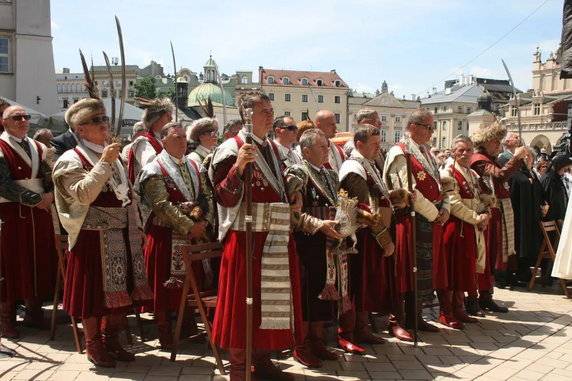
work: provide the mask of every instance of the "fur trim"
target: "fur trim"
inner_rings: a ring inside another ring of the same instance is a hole
[[[136,97],[135,99],[145,110],[143,114],[142,119],[144,126],[148,131],[154,123],[163,116],[164,113],[172,114],[174,110],[174,104],[168,98],[160,99],[150,99],[146,98]]]
[[[441,176],[440,179],[440,181],[443,187],[444,192],[453,191],[455,187],[455,183],[453,178],[449,176]]]
[[[406,189],[396,189],[389,192],[390,198],[391,203],[394,208],[399,209],[405,208],[409,203],[409,195]]]
[[[66,112],[64,117],[67,124],[74,130],[77,125],[88,120],[94,116],[100,114],[106,114],[105,107],[101,99],[90,98],[86,98],[80,100],[72,105]]]
[[[473,133],[471,138],[473,141],[476,147],[482,146],[484,143],[496,140],[502,141],[505,137],[507,133],[506,127],[497,122],[487,125],[481,125],[479,129]]]

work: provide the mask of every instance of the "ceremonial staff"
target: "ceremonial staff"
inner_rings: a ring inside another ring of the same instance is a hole
[[[418,296],[417,273],[417,264],[416,241],[416,216],[412,200],[410,202],[409,210],[410,212],[410,220],[411,226],[410,243],[413,262],[413,266],[412,270],[413,274],[414,298],[414,346],[417,347],[418,343],[418,317],[419,313]],[[411,155],[409,152],[405,152],[406,166],[407,171],[408,191],[413,195],[413,179],[411,165]]]
[[[248,163],[245,168],[244,177],[244,188],[246,205],[245,214],[246,246],[246,327],[246,380],[251,381],[252,345],[252,331],[253,309],[252,258],[252,224],[253,220],[252,215],[252,180],[253,170],[252,163]],[[243,115],[244,120],[245,142],[252,145],[252,108],[245,108]]]

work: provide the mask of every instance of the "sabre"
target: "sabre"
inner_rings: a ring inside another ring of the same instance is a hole
[[[175,57],[174,48],[172,42],[173,41],[170,41],[170,45],[172,54],[174,71],[174,77],[175,97],[175,122],[178,122],[178,99],[177,78],[177,73]]]
[[[508,67],[503,59],[501,59],[502,63],[507,74],[509,79],[509,83],[512,88],[514,97],[515,98],[517,113],[517,124],[519,135],[519,139],[522,143],[521,115],[520,110],[520,100],[517,96],[516,90],[512,77],[508,68]]]
[[[115,110],[116,106],[115,99],[115,94],[114,81],[110,63],[109,59],[104,50],[103,54],[106,66],[110,80],[111,104],[111,125],[114,130],[114,131],[118,128],[115,124]]]
[[[120,101],[119,114],[117,124],[118,125],[114,137],[118,143],[121,129],[123,124],[123,118],[125,102],[126,94],[126,72],[125,55],[123,39],[121,26],[119,20],[116,15],[115,18],[118,36],[120,50],[121,62],[121,76],[122,74],[121,83],[121,88]]]

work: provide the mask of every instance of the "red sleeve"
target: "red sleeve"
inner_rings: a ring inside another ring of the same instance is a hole
[[[514,157],[512,157],[501,169],[495,165],[483,160],[482,161],[478,161],[472,164],[471,167],[474,170],[481,176],[488,175],[498,180],[502,181],[506,181],[511,178],[514,173],[515,173],[521,168],[522,162],[521,160]]]
[[[231,156],[218,163],[215,170],[213,182],[215,194],[215,198],[218,204],[223,207],[232,207],[238,204],[242,195],[242,186],[243,182],[238,173],[234,164],[236,160],[236,156]]]

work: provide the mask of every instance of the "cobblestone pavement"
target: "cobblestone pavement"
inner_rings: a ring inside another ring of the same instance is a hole
[[[489,314],[477,324],[471,324],[461,331],[445,328],[439,333],[422,334],[418,349],[411,344],[399,342],[385,334],[387,341],[384,345],[366,346],[369,354],[365,356],[343,355],[339,361],[327,362],[320,370],[308,370],[296,362],[286,353],[280,355],[287,358],[279,361],[281,367],[297,375],[297,380],[378,380],[393,379],[520,380],[572,380],[572,301],[564,298],[556,286],[549,290],[538,287],[539,294],[520,291],[497,290],[495,298],[511,309],[508,314]],[[208,345],[183,342],[176,362],[169,362],[169,352],[159,351],[156,338],[141,343],[137,337],[131,350],[137,353],[137,361],[130,363],[119,363],[115,369],[96,368],[82,355],[75,352],[70,328],[65,324],[65,316],[61,312],[56,339],[50,342],[48,332],[21,327],[22,338],[16,341],[2,340],[3,345],[15,351],[17,356],[0,360],[0,380],[82,380],[162,380],[222,381],[229,379],[217,371]],[[426,317],[436,319],[437,308],[424,310]],[[153,325],[145,325],[146,336],[156,337]],[[335,344],[334,329],[329,328],[330,346]],[[132,331],[137,332],[135,321],[131,318]],[[380,318],[376,321],[382,326],[383,322]]]

